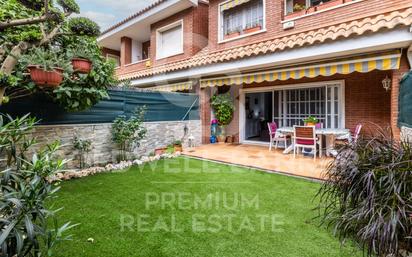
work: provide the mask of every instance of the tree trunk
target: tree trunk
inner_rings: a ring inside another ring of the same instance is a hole
[[[25,42],[20,42],[18,45],[14,46],[2,64],[1,68],[0,69],[0,73],[4,74],[5,75],[11,75],[18,62],[18,60],[22,53],[24,51],[28,48],[28,44]],[[6,90],[6,86],[1,86],[0,89],[0,105],[2,105],[4,95]]]

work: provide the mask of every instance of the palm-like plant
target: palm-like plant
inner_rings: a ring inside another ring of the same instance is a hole
[[[348,144],[341,149],[335,161],[330,165],[325,174],[327,179],[318,194],[320,201],[319,209],[322,222],[334,228],[335,233],[343,240],[349,238],[355,238],[369,256],[399,256],[412,251],[412,147],[410,143],[395,141],[391,134],[379,129],[376,137],[360,139],[356,144]]]

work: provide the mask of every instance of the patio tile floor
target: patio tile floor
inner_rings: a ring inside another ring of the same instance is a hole
[[[183,154],[188,156],[205,159],[262,169],[275,172],[284,173],[289,175],[298,176],[316,179],[322,179],[322,174],[326,167],[334,159],[325,157],[323,158],[314,160],[313,157],[298,155],[294,159],[293,154],[286,155],[282,153],[283,149],[280,149],[269,151],[268,147],[264,146],[236,144],[208,144],[199,146],[190,151],[186,149]]]

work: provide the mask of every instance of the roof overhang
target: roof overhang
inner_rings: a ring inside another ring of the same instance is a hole
[[[129,37],[135,40],[140,41],[147,41],[150,37],[150,25],[154,23],[164,19],[188,8],[198,5],[198,0],[167,0],[156,6],[127,21],[99,36],[97,40],[100,46],[116,50],[120,50],[120,41],[121,37]]]

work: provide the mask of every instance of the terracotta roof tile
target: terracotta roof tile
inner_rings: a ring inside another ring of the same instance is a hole
[[[368,32],[376,32],[383,29],[392,29],[397,26],[408,26],[412,25],[412,8],[407,8],[400,11],[394,11],[389,13],[347,22],[314,30],[303,32],[279,38],[272,39],[260,42],[233,48],[220,51],[211,52],[207,47],[203,49],[190,59],[175,62],[158,66],[152,68],[119,75],[119,80],[131,79],[135,79],[189,68],[207,65],[260,55],[297,47],[301,47],[305,45],[311,45],[324,42],[328,40],[335,40],[339,38],[346,38],[364,34]]]

